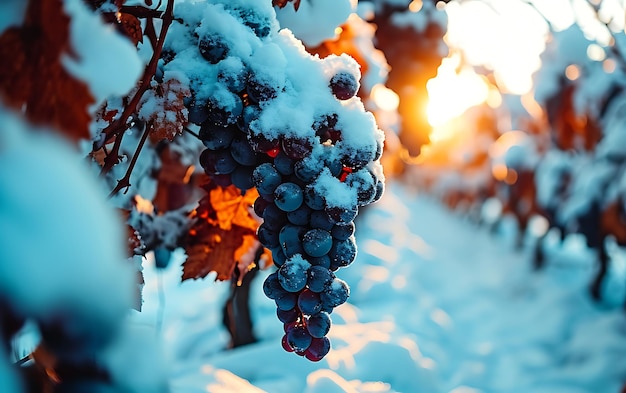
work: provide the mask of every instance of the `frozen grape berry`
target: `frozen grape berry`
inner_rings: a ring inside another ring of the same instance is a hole
[[[280,209],[286,212],[291,212],[297,209],[302,205],[303,201],[303,192],[301,188],[296,184],[290,182],[279,184],[274,191],[275,203]]]
[[[330,87],[332,92],[334,96],[340,100],[346,100],[351,98],[355,96],[359,87],[359,84],[356,78],[352,73],[345,71],[340,71],[331,78],[330,83]]]
[[[200,38],[198,45],[201,56],[212,64],[215,64],[224,59],[225,59],[229,51],[229,47],[223,37],[217,34],[207,34]]]
[[[278,271],[278,279],[281,285],[286,291],[293,292],[299,292],[306,286],[308,275],[308,270],[311,266],[310,263],[305,260],[300,256],[296,255],[285,262]]]

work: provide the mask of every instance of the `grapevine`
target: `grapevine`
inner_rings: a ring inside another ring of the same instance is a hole
[[[260,193],[253,207],[263,221],[257,232],[259,241],[270,251],[278,271],[269,275],[264,284],[264,294],[276,301],[278,317],[285,325],[284,347],[314,361],[322,359],[331,347],[326,335],[330,327],[329,312],[347,300],[349,293],[348,285],[333,273],[352,263],[356,255],[353,221],[359,208],[380,199],[383,191],[383,176],[379,160],[382,153],[382,133],[357,96],[359,71],[355,61],[346,56],[332,56],[322,59],[307,54],[300,43],[286,31],[278,32],[272,14],[261,7],[250,9],[238,3],[223,4],[212,3],[205,6],[180,4],[181,22],[173,22],[170,37],[179,37],[166,42],[164,50],[169,56],[162,66],[164,80],[185,70],[191,94],[187,104],[190,122],[200,127],[198,135],[205,147],[198,161],[212,181],[222,187],[233,185],[244,192],[254,187]],[[229,38],[218,19],[233,31],[244,40],[245,46]],[[301,73],[302,68],[308,71],[306,78]]]
[[[34,322],[42,338],[16,360],[30,391],[74,392],[90,390],[165,391],[164,372],[154,382],[132,381],[106,357],[107,350],[127,359],[140,352],[123,316],[130,306],[141,311],[142,257],[153,252],[156,268],[166,268],[173,250],[181,247],[186,253],[181,280],[204,278],[211,273],[233,285],[249,283],[257,269],[275,265],[264,286],[265,293],[276,302],[278,319],[285,325],[284,347],[313,361],[321,360],[329,351],[330,312],[349,298],[349,287],[335,273],[355,260],[354,220],[360,208],[381,198],[385,182],[380,161],[384,136],[358,96],[360,66],[348,55],[312,56],[289,30],[280,30],[274,7],[299,7],[300,1],[148,1],[127,5],[124,0],[32,0],[25,3],[24,18],[0,33],[0,52],[17,60],[4,63],[0,86],[0,117],[7,125],[18,124],[16,135],[27,128],[8,112],[11,107],[28,121],[45,127],[76,144],[72,147],[83,160],[64,161],[58,173],[75,174],[68,169],[78,161],[86,165],[76,178],[88,177],[102,199],[73,187],[48,187],[57,202],[64,198],[85,209],[81,225],[103,231],[83,246],[90,251],[105,249],[97,258],[55,249],[45,261],[77,274],[75,286],[51,279],[61,296],[40,296],[7,272],[5,280],[27,291],[29,298],[16,290],[1,293],[4,348],[11,349],[11,341],[28,322]],[[29,152],[30,139],[7,136],[3,141],[3,154],[22,149]],[[69,149],[48,143],[51,162]],[[255,341],[244,326],[233,345]],[[14,229],[15,236],[6,238],[17,247],[29,236]],[[41,216],[50,221],[64,210],[49,209],[42,208]],[[135,360],[157,370],[159,356]],[[24,267],[41,261],[37,254],[20,262]],[[54,231],[45,231],[46,244],[56,244]],[[90,223],[90,210],[98,211],[102,222]],[[54,276],[43,270],[36,275],[42,281]],[[65,297],[83,299],[76,305],[68,304]],[[118,297],[106,294],[115,283]],[[102,266],[103,271],[86,264],[87,260]],[[9,8],[19,16],[17,1]],[[96,43],[84,37],[105,37]],[[85,233],[79,224],[73,233]],[[33,30],[46,33],[32,38]],[[23,302],[38,305],[29,310]]]

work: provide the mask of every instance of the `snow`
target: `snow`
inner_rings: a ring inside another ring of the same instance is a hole
[[[357,0],[325,0],[307,1],[305,0],[300,2],[300,6],[297,13],[292,4],[287,4],[284,8],[276,10],[276,16],[281,26],[289,29],[301,40],[309,47],[314,47],[319,45],[325,40],[336,38],[336,27],[344,23],[356,7]]]
[[[275,304],[262,294],[262,281],[271,270],[261,272],[252,283],[251,305],[256,343],[226,351],[227,338],[219,316],[228,286],[211,280],[179,283],[180,265],[176,263],[157,273],[147,262],[144,312],[135,316],[142,324],[154,324],[160,312],[163,316],[161,336],[171,364],[170,381],[173,393],[252,391],[279,393],[286,392],[444,392],[465,393],[488,392],[574,392],[579,393],[618,392],[626,374],[622,359],[626,352],[624,313],[616,306],[595,304],[587,297],[587,286],[593,271],[593,253],[587,249],[582,238],[573,234],[561,245],[552,236],[543,244],[549,260],[545,272],[531,272],[529,250],[513,252],[514,230],[504,224],[496,235],[443,209],[438,203],[408,187],[393,183],[378,203],[360,213],[357,223],[358,258],[351,266],[336,273],[351,286],[350,299],[332,313],[333,324],[329,336],[334,348],[320,363],[313,363],[281,349],[282,325],[275,317]],[[617,296],[625,290],[623,276],[615,276],[605,290]]]
[[[129,40],[119,34],[110,26],[104,24],[100,17],[89,10],[82,0],[65,0],[65,10],[70,18],[70,32],[72,48],[76,56],[64,56],[64,64],[70,73],[87,83],[96,101],[96,107],[105,99],[110,96],[121,96],[127,94],[131,88],[135,86],[143,70],[144,65],[138,55],[136,49]]]
[[[45,318],[56,312],[70,312],[79,322],[78,329],[92,329],[98,324],[105,330],[121,319],[132,304],[135,274],[131,265],[126,262],[125,242],[121,217],[105,200],[106,192],[81,163],[83,158],[63,140],[48,130],[33,131],[20,119],[5,111],[0,111],[1,136],[0,167],[0,250],[0,286],[2,292],[10,295],[9,301],[27,316]]]

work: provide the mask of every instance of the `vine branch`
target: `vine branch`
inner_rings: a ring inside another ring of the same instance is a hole
[[[158,61],[161,55],[163,46],[168,29],[173,19],[173,8],[174,0],[168,0],[167,5],[162,17],[162,26],[160,30],[158,40],[150,61],[145,69],[141,80],[137,89],[119,117],[101,131],[104,135],[99,146],[94,146],[95,150],[100,148],[110,141],[113,137],[117,136],[116,142],[130,126],[128,120],[133,113],[135,113],[140,100],[149,87],[150,83],[156,72]],[[115,160],[106,160],[101,173],[109,172],[115,163]],[[113,152],[117,153],[114,148]],[[118,157],[116,153],[114,157]]]
[[[118,180],[117,184],[108,196],[109,199],[116,195],[120,191],[125,188],[128,189],[131,185],[130,181],[130,177],[135,166],[138,158],[149,135],[153,128],[153,123],[151,122],[146,125],[140,141],[136,149],[130,162],[126,172],[123,178]]]

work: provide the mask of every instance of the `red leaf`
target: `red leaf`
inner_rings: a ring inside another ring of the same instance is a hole
[[[90,118],[87,107],[94,102],[87,85],[76,79],[66,71],[61,62],[63,56],[72,56],[69,40],[69,19],[63,12],[63,2],[59,0],[30,0],[23,25],[7,29],[0,37],[0,72],[0,94],[6,104],[23,112],[28,119],[34,123],[53,126],[73,139],[88,138]]]

